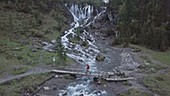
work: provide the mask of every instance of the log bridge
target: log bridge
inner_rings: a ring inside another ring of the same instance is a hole
[[[99,73],[95,72],[88,74],[87,74],[84,72],[69,71],[65,70],[52,70],[51,73],[54,73],[62,75],[67,74],[72,75],[70,76],[75,76],[76,78],[76,74],[77,75],[92,76],[98,78],[100,78],[106,81],[111,82],[119,82],[117,81],[121,82],[122,81],[133,80],[136,78],[130,77],[124,77],[116,76],[115,78],[115,73],[113,72],[101,72]]]

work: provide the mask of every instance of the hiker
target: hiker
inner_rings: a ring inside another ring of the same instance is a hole
[[[89,64],[86,64],[86,68],[85,66],[86,70],[86,75],[90,74],[90,70],[89,72],[90,67]]]

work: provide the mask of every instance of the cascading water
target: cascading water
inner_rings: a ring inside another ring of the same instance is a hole
[[[105,12],[106,8],[102,7],[100,11],[93,7],[94,6],[88,5],[70,4],[71,5],[66,4],[66,6],[72,15],[74,19],[74,22],[71,24],[72,28],[67,31],[65,31],[65,34],[61,39],[62,44],[66,50],[67,54],[69,57],[74,59],[83,66],[88,63],[91,67],[90,71],[97,71],[97,67],[94,65],[96,64],[95,59],[96,55],[100,52],[97,47],[94,44],[95,41],[92,35],[87,32],[87,31],[82,28],[85,26],[87,26],[94,22],[101,14]],[[78,96],[82,94],[84,94],[81,96],[98,96],[107,93],[104,91],[90,91],[90,84],[89,86],[90,79],[86,77],[81,77],[83,78],[77,78],[76,83],[72,84],[67,88],[68,96]],[[93,16],[93,12],[96,11],[95,13],[97,13],[96,16]]]

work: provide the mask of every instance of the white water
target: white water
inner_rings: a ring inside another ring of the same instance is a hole
[[[81,26],[87,26],[87,22],[90,18],[93,18],[93,21],[90,21],[88,24],[93,23],[97,17],[98,17],[106,10],[104,10],[95,16],[92,15],[94,11],[93,8],[93,6],[87,5],[83,7],[81,5],[73,4],[72,3],[71,7],[67,7],[68,9],[71,13],[74,18],[74,22],[71,25],[74,27],[65,32],[65,34],[66,35],[62,36],[61,41],[63,45],[67,51],[67,54],[69,57],[74,59],[81,64],[85,64],[89,63],[92,68],[91,71],[94,70],[92,71],[96,70],[95,63],[95,59],[96,55],[100,52],[97,47],[97,46],[94,45],[95,40],[94,39],[92,35],[90,34],[85,30],[83,31],[79,37],[81,39],[80,41],[84,42],[88,42],[88,47],[81,46],[80,44],[77,44],[73,42],[72,43],[70,39],[69,41],[69,37],[71,36],[71,38],[77,38],[75,37],[79,35],[77,34],[76,33],[76,28],[80,27]],[[90,38],[90,40],[87,39]],[[80,22],[81,20],[81,24]]]
[[[71,4],[73,5],[69,6],[66,4],[66,6],[72,15],[74,19],[74,22],[71,24],[72,28],[67,31],[65,31],[65,35],[61,38],[62,45],[63,45],[67,52],[67,56],[74,59],[83,66],[88,63],[89,64],[91,68],[90,71],[97,71],[95,59],[96,55],[100,52],[98,49],[98,47],[94,45],[95,42],[94,37],[85,30],[82,33],[78,34],[76,33],[76,29],[79,27],[87,26],[95,22],[96,19],[100,17],[101,14],[105,12],[106,8],[102,8],[102,11],[94,10],[94,7],[90,5],[86,5],[84,6],[76,4]],[[92,87],[89,85],[90,79],[86,77],[84,78],[88,80],[84,80],[82,77],[80,81],[73,84],[70,84],[67,89],[67,96],[78,96],[83,94],[83,96],[97,96],[106,94],[106,92],[105,91],[97,90],[91,91],[90,87]],[[81,42],[85,41],[88,42],[88,46],[81,46],[80,44],[73,42],[71,42],[70,38],[76,38],[74,37],[79,36]],[[97,15],[95,16],[93,16],[93,12],[96,11]],[[88,20],[92,19],[91,20],[91,21]]]

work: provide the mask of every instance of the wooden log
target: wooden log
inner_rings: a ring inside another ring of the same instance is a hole
[[[117,77],[113,78],[105,78],[103,79],[109,82],[117,82],[118,81],[120,82],[123,81],[121,82],[131,80],[135,80],[135,78],[133,77]]]
[[[136,78],[130,77],[109,77],[114,75],[114,73],[112,72],[106,72],[104,73],[108,73],[108,77],[102,76],[102,74],[98,73],[91,73],[90,76],[95,76],[93,77],[101,78],[109,82],[113,81],[112,82],[120,81],[118,82],[130,80],[134,80]],[[77,75],[86,75],[86,73],[84,72],[76,72],[72,71],[58,70],[54,70],[50,71],[53,73],[62,74]]]
[[[84,72],[73,71],[61,70],[52,70],[51,73],[64,74],[77,75],[88,75]],[[103,75],[101,71],[101,73],[97,72],[99,73],[96,72],[94,72],[89,75],[91,76],[98,76]],[[107,73],[108,76],[114,76],[116,74],[113,72],[104,72]]]
[[[86,75],[86,73],[84,72],[77,72],[71,71],[59,70],[53,70],[50,72],[60,74],[64,74],[77,75]],[[91,73],[90,76],[98,76],[98,73]]]

